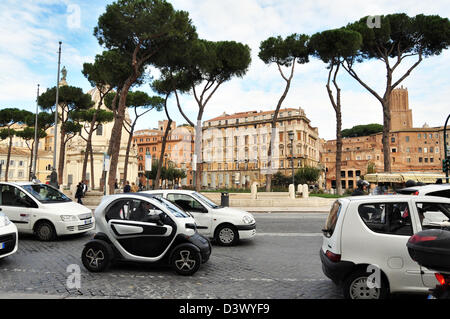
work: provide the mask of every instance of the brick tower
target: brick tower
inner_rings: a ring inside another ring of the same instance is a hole
[[[390,101],[390,110],[391,118],[390,131],[396,131],[398,130],[412,128],[413,124],[412,119],[412,110],[409,109],[408,90],[402,86],[401,88],[395,89],[392,91]]]

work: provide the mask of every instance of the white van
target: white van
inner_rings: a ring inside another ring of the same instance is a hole
[[[45,184],[28,182],[15,183],[9,182],[0,182],[0,208],[5,215],[17,226],[19,233],[26,233],[35,234],[40,240],[45,241],[53,240],[57,236],[75,234],[86,232],[95,229],[95,219],[91,210],[84,206],[76,203],[54,187]]]
[[[355,299],[379,299],[387,297],[389,293],[419,293],[428,294],[428,290],[435,287],[438,283],[433,272],[421,266],[410,257],[406,245],[410,237],[424,229],[439,229],[448,227],[450,218],[450,199],[439,197],[427,196],[381,195],[379,196],[363,196],[340,198],[333,205],[330,212],[323,230],[323,242],[320,254],[324,274],[337,284],[342,286],[345,297]]]
[[[252,239],[256,234],[256,224],[253,215],[244,211],[227,207],[222,207],[216,204],[205,196],[197,192],[188,190],[178,190],[166,189],[162,190],[144,191],[143,193],[151,194],[155,196],[161,196],[178,205],[184,210],[192,215],[196,221],[198,232],[207,237],[214,239],[219,245],[228,246],[235,245],[241,239]]]

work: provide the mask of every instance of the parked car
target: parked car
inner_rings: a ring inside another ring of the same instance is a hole
[[[0,211],[0,259],[8,256],[13,254],[17,251],[18,247],[18,236],[17,227],[9,220],[7,216]]]
[[[450,226],[450,199],[439,197],[427,196],[382,195],[339,198],[333,205],[328,216],[323,233],[323,242],[320,254],[324,274],[343,288],[344,297],[353,299],[366,298],[377,299],[387,297],[389,293],[428,293],[428,289],[436,287],[437,282],[434,272],[420,266],[409,256],[406,244],[411,236],[424,229],[442,229]],[[370,284],[375,275],[374,271],[379,275],[377,285]]]
[[[85,246],[82,253],[82,263],[90,272],[98,272],[105,271],[114,261],[125,261],[154,263],[169,265],[180,275],[192,275],[198,270],[201,264],[207,262],[211,253],[211,246],[209,240],[197,233],[195,221],[192,217],[175,205],[164,199],[141,193],[137,194],[128,193],[105,196],[95,211],[98,232]]]
[[[45,241],[53,240],[58,236],[83,233],[95,229],[95,222],[92,211],[83,205],[77,204],[57,189],[45,184],[28,182],[15,183],[7,182],[0,182],[0,207],[5,215],[17,226],[19,233],[26,233],[35,234],[40,240]]]
[[[205,196],[197,192],[188,190],[175,190],[168,189],[164,190],[145,191],[144,193],[160,196],[176,204],[188,213],[192,214],[195,219],[199,233],[207,237],[215,240],[219,245],[228,246],[237,244],[240,240],[253,238],[256,234],[256,223],[252,214],[244,211],[228,207],[223,207],[216,204],[211,200]]]
[[[421,195],[434,196],[450,198],[450,184],[431,184],[429,185],[424,185],[408,187],[398,190],[397,191],[398,194],[411,195]]]

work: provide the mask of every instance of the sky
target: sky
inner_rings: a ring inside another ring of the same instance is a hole
[[[247,111],[266,111],[274,109],[286,85],[275,65],[266,65],[258,57],[260,43],[269,37],[278,35],[285,37],[293,33],[312,35],[317,32],[341,27],[362,17],[403,12],[411,16],[421,13],[428,15],[437,14],[443,17],[450,17],[450,7],[447,0],[428,1],[416,0],[335,1],[317,0],[170,0],[175,9],[187,11],[201,38],[213,41],[232,40],[247,44],[251,48],[252,62],[246,75],[242,78],[234,78],[222,85],[208,103],[202,120],[207,120],[224,114]],[[98,18],[112,1],[90,0],[1,0],[0,8],[0,108],[14,107],[35,111],[38,83],[41,93],[57,84],[58,41],[62,41],[61,67],[66,66],[68,84],[82,88],[86,92],[92,88],[81,72],[83,63],[94,61],[95,55],[104,51],[93,34]],[[425,59],[401,85],[408,88],[410,107],[413,111],[413,123],[416,128],[427,124],[431,126],[442,126],[450,111],[450,52],[446,50],[440,55]],[[325,88],[328,73],[325,64],[312,57],[308,64],[297,65],[290,90],[281,108],[303,108],[313,127],[318,127],[320,138],[334,139],[336,127],[335,115]],[[342,90],[342,106],[343,128],[372,123],[382,123],[382,107],[376,99],[345,72],[340,72],[338,80]],[[378,61],[369,61],[357,65],[356,69],[361,78],[382,95],[384,90],[385,76],[384,64]],[[158,120],[166,119],[164,112],[150,112],[139,120],[137,129],[157,128]],[[188,94],[182,96],[181,103],[188,117],[195,123],[198,108],[192,96]],[[186,123],[178,111],[174,101],[169,100],[169,112],[178,125]],[[415,57],[406,58],[394,75],[394,80],[399,78],[415,61]],[[135,89],[151,93],[149,83]]]

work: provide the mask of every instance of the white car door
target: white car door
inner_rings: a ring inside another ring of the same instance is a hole
[[[26,194],[16,187],[10,185],[4,184],[1,185],[0,200],[0,207],[2,211],[17,227],[19,231],[27,230],[31,230],[31,217],[32,211],[31,204],[34,203]]]
[[[393,292],[416,290],[421,290],[425,288],[422,282],[419,265],[410,258],[406,245],[407,241],[417,230],[411,219],[411,213],[410,204],[407,200],[391,201],[382,202],[374,200],[373,202],[353,203],[352,207],[353,212],[346,215],[344,228],[352,231],[343,234],[342,245],[342,259],[352,261],[358,264],[376,265],[387,275],[392,293]]]
[[[187,194],[173,193],[168,193],[166,198],[170,201],[176,204],[186,211],[193,215],[197,226],[198,232],[203,235],[208,236],[213,236],[212,223],[212,216],[206,207],[197,200],[191,196]]]

